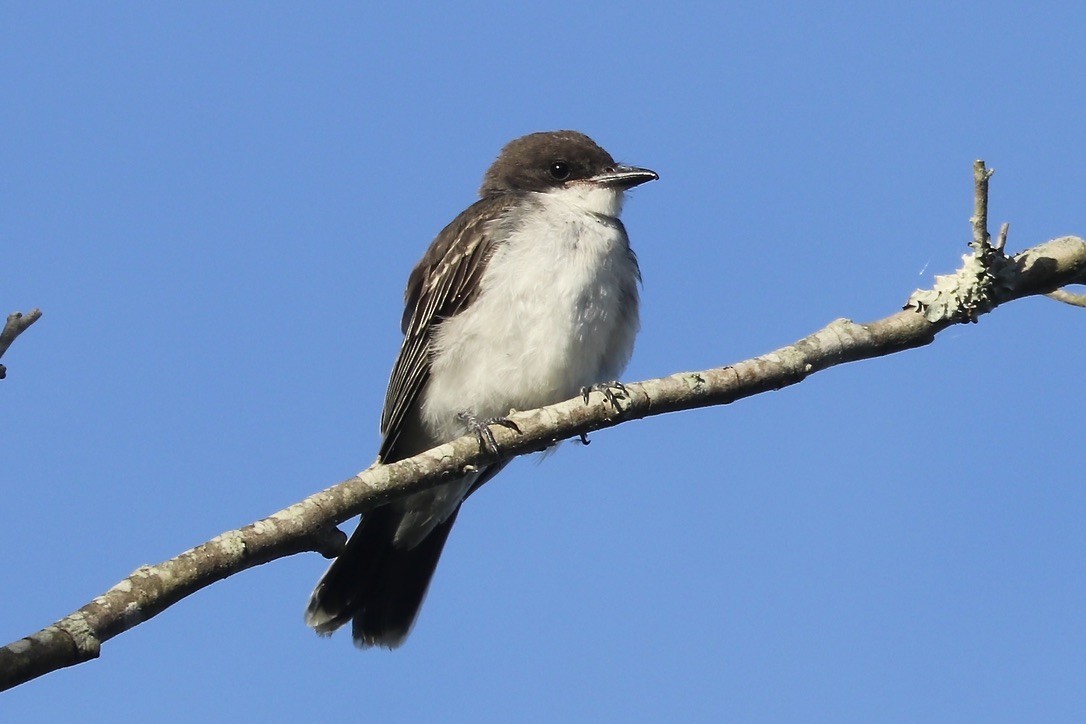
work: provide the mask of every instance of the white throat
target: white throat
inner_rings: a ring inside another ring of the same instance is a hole
[[[606,217],[617,218],[621,211],[624,200],[624,192],[619,189],[586,182],[575,182],[569,185],[540,193],[539,196],[554,202],[567,204],[572,207],[593,214],[598,214]]]

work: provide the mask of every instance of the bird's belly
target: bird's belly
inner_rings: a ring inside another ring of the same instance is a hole
[[[432,431],[447,439],[465,432],[458,414],[467,411],[481,419],[505,416],[512,409],[531,409],[575,396],[583,386],[617,377],[628,360],[637,328],[636,264],[625,243],[624,234],[587,236],[580,234],[573,245],[512,248],[495,254],[489,265],[481,293],[468,310],[444,322],[435,336],[430,378],[423,405],[424,418]]]

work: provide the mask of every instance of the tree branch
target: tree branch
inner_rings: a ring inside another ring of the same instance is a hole
[[[510,414],[517,430],[497,425],[491,428],[501,454],[495,457],[480,447],[476,435],[468,435],[414,457],[389,465],[374,465],[359,474],[253,524],[223,534],[157,566],[145,566],[75,612],[39,632],[0,649],[0,691],[49,672],[98,657],[102,643],[152,617],[193,592],[248,568],[303,551],[318,551],[330,557],[342,549],[345,538],[334,526],[389,500],[445,482],[471,468],[546,448],[558,441],[633,420],[675,411],[718,405],[799,383],[813,373],[841,364],[928,345],[940,331],[956,323],[972,322],[998,305],[1026,296],[1046,294],[1064,285],[1086,282],[1086,241],[1073,236],[1051,240],[1008,259],[986,233],[988,171],[978,161],[972,251],[956,274],[937,277],[934,289],[915,292],[903,310],[864,325],[841,318],[789,346],[737,364],[625,385],[617,409],[597,392],[586,401],[580,397],[532,411]]]
[[[15,312],[7,316],[5,327],[0,332],[0,356],[1,358],[17,337],[41,317],[41,310],[36,308],[24,315],[20,312]],[[0,379],[4,379],[6,375],[6,367],[0,363]]]

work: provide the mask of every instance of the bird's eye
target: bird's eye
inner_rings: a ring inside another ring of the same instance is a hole
[[[572,171],[570,166],[568,163],[561,161],[551,162],[549,168],[549,172],[552,178],[558,181],[564,181],[570,178]]]

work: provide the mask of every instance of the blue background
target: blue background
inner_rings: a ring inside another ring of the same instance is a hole
[[[624,217],[644,269],[643,328],[627,380],[726,364],[782,346],[843,315],[863,322],[893,313],[913,290],[956,268],[970,235],[973,158],[993,165],[992,226],[1010,220],[1013,251],[1068,233],[1085,234],[1086,8],[1070,3],[743,5],[550,3],[519,7],[322,4],[3,3],[0,25],[0,312],[42,307],[45,316],[6,355],[0,407],[0,630],[8,642],[72,611],[134,570],[265,515],[368,466],[378,446],[377,425],[409,271],[435,233],[472,200],[483,172],[505,141],[531,131],[572,127],[589,133],[621,160],[657,169],[662,179],[633,192]],[[314,553],[276,562],[212,586],[104,645],[102,658],[0,694],[0,717],[7,721],[443,720],[1082,721],[1086,715],[1086,501],[1082,457],[1084,311],[1039,298],[1012,303],[972,326],[948,330],[931,347],[823,372],[797,387],[723,407],[629,423],[545,459],[517,461],[463,510],[411,640],[397,652],[354,650],[346,633],[324,641],[302,626],[302,607],[326,562]]]

